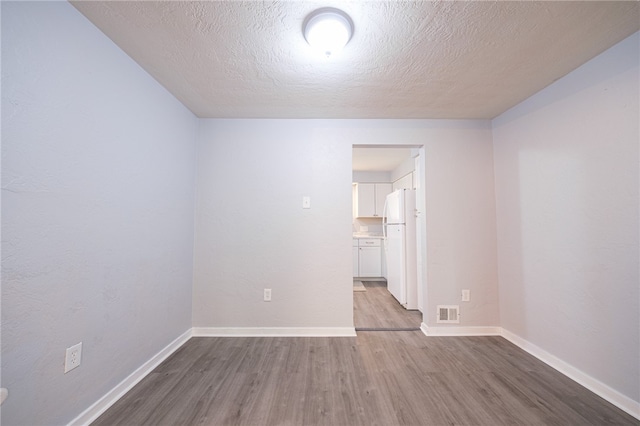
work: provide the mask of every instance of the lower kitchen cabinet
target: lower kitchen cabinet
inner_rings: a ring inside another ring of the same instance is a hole
[[[378,247],[359,247],[359,276],[364,277],[379,277],[382,275],[381,264],[381,253],[379,245]]]
[[[353,254],[353,269],[354,277],[381,277],[382,275],[381,252],[380,239],[368,238],[363,238],[359,239],[354,239]]]

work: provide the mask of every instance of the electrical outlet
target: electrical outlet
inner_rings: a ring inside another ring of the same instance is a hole
[[[64,373],[66,373],[77,367],[81,365],[82,346],[82,342],[77,344],[66,349],[65,366]]]
[[[267,302],[271,301],[271,295],[272,297],[271,290],[272,289],[264,289],[264,301]]]
[[[463,290],[462,291],[462,295],[461,300],[464,302],[469,302],[470,300],[470,290],[466,289],[465,289]]]

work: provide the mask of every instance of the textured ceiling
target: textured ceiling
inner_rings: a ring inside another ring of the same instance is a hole
[[[551,83],[640,28],[640,11],[638,2],[552,2],[346,1],[220,1],[202,2],[180,1],[77,1],[72,4],[199,117],[261,118],[493,118]],[[343,51],[329,59],[315,54],[305,42],[301,29],[304,18],[315,9],[327,6],[339,7],[350,15],[356,25],[353,38]]]

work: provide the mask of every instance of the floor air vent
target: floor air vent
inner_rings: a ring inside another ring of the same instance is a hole
[[[438,305],[437,308],[438,314],[437,319],[437,323],[459,323],[459,305]]]

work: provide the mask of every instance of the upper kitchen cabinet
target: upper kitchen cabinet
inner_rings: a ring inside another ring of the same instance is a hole
[[[392,183],[355,183],[355,217],[360,218],[365,217],[382,218],[386,196],[392,192]]]

